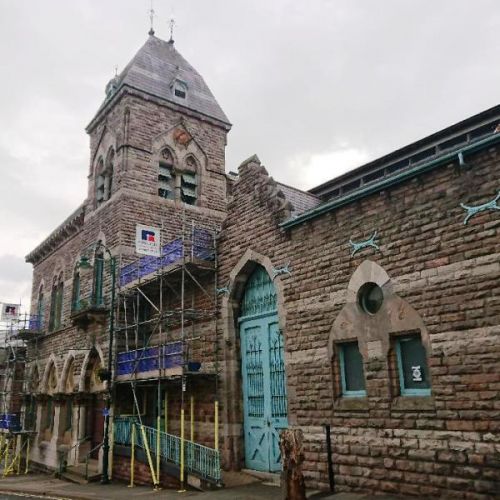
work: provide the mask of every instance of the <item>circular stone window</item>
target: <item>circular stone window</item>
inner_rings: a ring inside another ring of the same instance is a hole
[[[377,313],[381,307],[384,299],[383,294],[382,288],[377,284],[372,282],[368,282],[361,286],[358,292],[358,303],[363,311],[367,313],[372,315]]]

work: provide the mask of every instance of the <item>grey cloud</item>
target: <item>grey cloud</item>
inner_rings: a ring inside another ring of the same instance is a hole
[[[495,63],[500,52],[500,10],[496,0],[421,0],[417,1],[315,0],[306,3],[289,0],[232,0],[192,0],[188,2],[157,2],[156,34],[168,38],[167,21],[173,8],[177,23],[175,39],[179,50],[205,78],[233,125],[228,139],[227,168],[232,169],[252,153],[258,153],[275,179],[301,187],[310,185],[309,159],[315,155],[327,155],[348,148],[364,153],[358,157],[374,158],[438,130],[499,102],[500,65]],[[33,237],[22,244],[34,244],[51,231],[85,196],[88,161],[88,141],[84,129],[103,100],[105,84],[113,75],[115,65],[122,69],[147,38],[149,0],[73,0],[18,1],[0,0],[0,174],[0,214]],[[0,225],[0,254],[6,252],[6,222]],[[332,177],[344,167],[333,164],[323,174]],[[303,168],[297,167],[297,157],[304,160]],[[21,258],[28,249],[16,249]]]

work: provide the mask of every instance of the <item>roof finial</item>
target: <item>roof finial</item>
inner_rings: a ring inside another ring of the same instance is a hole
[[[175,20],[172,15],[169,21],[170,35],[169,43],[174,43],[173,35],[174,31],[174,27],[176,26]]]
[[[151,0],[150,8],[149,12],[150,20],[150,29],[148,33],[149,35],[153,35],[155,34],[154,27],[153,28],[154,22],[155,12],[153,6],[153,0]]]
[[[115,79],[118,75],[118,65],[116,65],[114,66],[115,74]]]

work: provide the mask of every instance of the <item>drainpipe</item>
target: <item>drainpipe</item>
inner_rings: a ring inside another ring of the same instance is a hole
[[[327,456],[328,472],[330,492],[334,493],[334,476],[332,456],[331,430],[331,426],[328,424],[324,424],[326,439]]]

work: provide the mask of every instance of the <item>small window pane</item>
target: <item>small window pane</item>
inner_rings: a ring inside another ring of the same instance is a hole
[[[398,339],[398,359],[400,376],[402,377],[402,394],[406,391],[418,391],[423,390],[427,391],[430,388],[428,370],[425,349],[419,336],[413,336],[411,337],[405,337]]]
[[[340,345],[341,372],[342,378],[342,391],[344,395],[364,395],[365,391],[365,385],[363,365],[363,360],[357,342],[351,342]]]

